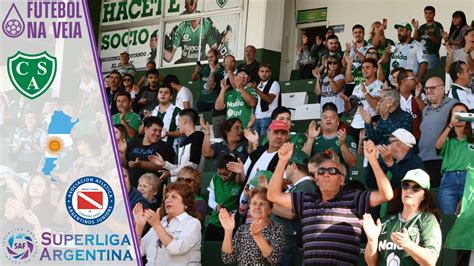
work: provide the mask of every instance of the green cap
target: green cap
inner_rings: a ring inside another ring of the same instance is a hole
[[[412,181],[416,183],[422,187],[423,188],[429,190],[430,188],[430,178],[428,174],[424,171],[421,169],[415,169],[408,171],[405,176],[402,180],[401,182],[408,181]]]
[[[301,165],[307,165],[309,160],[309,156],[304,152],[303,151],[298,149],[294,149],[293,152],[292,156],[289,161],[290,162],[295,163]]]
[[[404,28],[410,31],[411,33],[412,31],[412,27],[410,23],[406,22],[400,22],[402,23],[395,24],[394,27],[395,29]]]
[[[269,183],[273,173],[273,172],[265,170],[259,170],[254,177],[250,182],[249,184],[253,187],[257,187],[258,185],[258,178],[260,175],[264,175]]]

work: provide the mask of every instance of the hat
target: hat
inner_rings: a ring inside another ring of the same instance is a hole
[[[402,23],[395,24],[394,27],[395,29],[404,28],[410,31],[411,33],[412,29],[412,26],[407,22],[400,22]]]
[[[430,188],[430,178],[428,174],[424,171],[421,169],[414,169],[408,171],[405,176],[401,181],[402,182],[407,181],[411,181],[415,182],[423,188],[429,190]]]
[[[258,178],[260,175],[264,175],[268,182],[269,182],[273,174],[273,172],[266,170],[261,170],[257,172],[254,177],[249,183],[252,187],[257,187],[258,185]]]
[[[287,123],[280,120],[273,120],[269,126],[269,129],[273,131],[280,130],[286,131],[289,132],[289,128]]]
[[[412,133],[411,133],[405,129],[401,128],[400,128],[396,130],[391,134],[394,136],[400,141],[404,144],[409,147],[414,147],[412,146],[416,144],[416,140]]]
[[[290,162],[301,165],[307,165],[308,163],[309,157],[306,153],[301,150],[297,149],[295,149],[294,148],[293,153],[289,161]]]

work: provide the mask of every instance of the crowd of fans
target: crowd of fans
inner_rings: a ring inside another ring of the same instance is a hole
[[[311,45],[311,37],[304,33],[296,58],[301,79],[316,79],[315,91],[321,105],[321,121],[310,121],[306,132],[291,132],[291,110],[281,104],[281,91],[278,82],[272,79],[272,66],[255,61],[255,47],[247,45],[244,62],[238,66],[233,55],[226,55],[222,63],[218,63],[219,52],[212,48],[207,52],[208,65],[197,64],[188,79],[200,83],[199,99],[194,104],[192,92],[174,75],[160,76],[153,61],[148,63],[145,78],[133,86],[135,70],[128,62],[128,53],[121,53],[119,66],[107,76],[106,89],[123,167],[129,179],[131,202],[142,253],[148,265],[171,263],[201,264],[200,248],[203,241],[222,241],[222,260],[226,263],[261,265],[293,265],[302,260],[304,264],[352,265],[357,263],[361,240],[367,243],[365,258],[369,265],[392,265],[390,261],[398,261],[397,265],[436,264],[441,248],[440,214],[458,214],[464,189],[467,167],[474,164],[474,143],[471,124],[458,113],[473,113],[474,101],[472,82],[474,70],[474,28],[468,26],[463,11],[454,12],[448,33],[435,19],[435,7],[427,6],[424,10],[426,23],[422,25],[416,20],[394,24],[398,37],[397,43],[385,37],[387,20],[373,22],[367,41],[364,25],[352,26],[354,40],[343,48],[331,27]],[[445,93],[445,77],[426,76],[430,69],[443,68],[438,51],[444,44],[448,53],[444,68],[452,83],[450,91]],[[205,193],[200,190],[205,160],[213,160],[213,175]],[[351,171],[361,159],[365,168],[365,183],[351,179]],[[212,121],[205,121],[202,112],[212,112]],[[439,188],[437,199],[431,190]]]

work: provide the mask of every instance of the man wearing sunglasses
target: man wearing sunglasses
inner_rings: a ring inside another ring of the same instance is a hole
[[[377,206],[391,199],[393,194],[389,181],[378,163],[376,148],[372,141],[366,141],[364,145],[365,155],[375,172],[379,190],[373,191],[350,190],[344,187],[345,169],[342,164],[331,159],[326,159],[319,163],[315,179],[320,191],[313,194],[308,194],[303,192],[293,193],[283,193],[281,189],[283,181],[283,174],[294,151],[293,144],[285,143],[278,151],[279,161],[270,182],[267,195],[268,199],[277,205],[287,208],[291,208],[301,221],[302,225],[304,260],[304,265],[356,265],[358,260],[362,221],[362,215],[371,207]]]

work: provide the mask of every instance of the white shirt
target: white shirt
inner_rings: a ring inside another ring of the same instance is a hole
[[[190,108],[193,108],[193,97],[192,93],[188,87],[182,86],[180,90],[177,94],[176,97],[175,106],[176,106],[182,110],[184,109],[184,102],[189,100]]]
[[[467,111],[474,109],[474,95],[471,91],[471,89],[460,85],[455,83],[452,84],[462,89],[456,89],[457,97],[454,96],[452,88],[448,96],[450,98],[456,99],[467,106],[469,110]]]
[[[397,43],[391,57],[390,66],[390,71],[397,67],[402,67],[406,69],[412,69],[415,75],[419,74],[418,73],[420,63],[427,63],[428,53],[426,49],[422,44],[417,41],[412,39],[409,43],[404,44],[400,43]]]
[[[325,76],[322,81],[321,88],[321,101],[320,99],[321,112],[322,114],[322,107],[323,107],[325,103],[330,102],[334,103],[336,105],[338,114],[344,112],[344,102],[342,98],[340,97],[339,93],[343,93],[343,90],[337,94],[334,93],[331,88],[329,84],[329,77]],[[333,79],[335,83],[339,80],[344,79],[344,76],[341,74],[337,74]]]
[[[260,119],[267,118],[271,117],[272,112],[277,108],[280,92],[280,87],[278,82],[274,81],[271,86],[269,92],[269,94],[273,94],[276,96],[273,101],[269,104],[268,105],[268,110],[264,112],[262,112],[260,105],[260,104],[262,100],[260,96],[258,96],[258,100],[255,112],[256,119]],[[267,81],[258,85],[258,89],[263,92],[263,90],[266,85],[268,81],[267,79]]]
[[[251,171],[249,176],[247,176],[247,184],[251,183],[250,182],[255,176],[258,171],[256,170],[266,170],[269,164],[274,157],[277,153],[277,151],[270,153],[266,150],[260,157],[254,165]],[[251,160],[249,156],[244,165],[244,174],[246,174],[247,173],[251,163]]]
[[[362,91],[359,83],[354,89],[352,95],[355,95],[363,105],[363,108],[369,113],[373,116],[377,114],[376,110],[370,106],[370,105],[366,99],[363,92]],[[365,82],[366,90],[372,97],[379,97],[383,86],[383,83],[379,80],[375,80],[375,81],[368,85]],[[352,121],[351,126],[356,129],[360,129],[364,128],[365,124],[365,123],[360,114],[358,110],[357,110]]]
[[[167,233],[171,235],[174,239],[166,247],[158,241],[158,237],[154,230],[150,229],[146,235],[142,238],[140,247],[142,255],[145,255],[147,259],[147,266],[164,265],[170,266],[173,265],[201,265],[201,253],[200,249],[201,241],[201,225],[198,219],[194,218],[185,212],[172,219],[169,223],[166,215],[161,221],[161,223]]]

